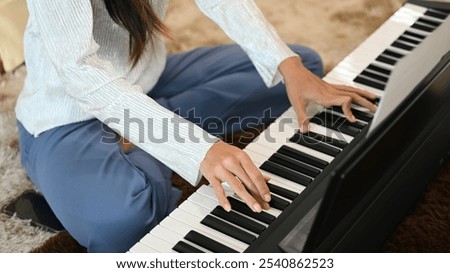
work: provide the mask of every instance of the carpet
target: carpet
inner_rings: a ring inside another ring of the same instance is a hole
[[[256,0],[258,5],[286,42],[305,44],[315,49],[322,55],[327,72],[356,47],[394,12],[400,7],[403,1],[399,0],[341,0],[337,6],[336,1],[294,0]],[[381,251],[388,252],[450,252],[450,185],[450,165],[447,165],[429,185],[422,198],[401,223]],[[13,72],[0,76],[0,208],[27,190],[34,189],[20,165],[20,158],[18,153],[17,132],[15,127],[14,104],[26,73],[26,66],[21,66]],[[165,21],[172,31],[174,39],[167,41],[169,52],[180,52],[204,45],[215,45],[231,42],[216,25],[199,12],[193,0],[172,0]],[[0,214],[0,252],[85,252],[84,248],[77,243],[67,232],[53,234],[32,226],[26,221]],[[176,186],[182,188],[186,197],[196,189],[187,185],[179,176],[174,175],[173,182]],[[235,142],[242,135],[230,137],[227,141],[241,147],[246,144]],[[254,136],[256,132],[247,132],[248,136]]]

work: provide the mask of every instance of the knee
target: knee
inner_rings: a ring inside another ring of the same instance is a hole
[[[108,218],[102,217],[93,217],[88,220],[85,226],[90,230],[83,235],[85,242],[85,246],[89,252],[114,253],[123,253],[127,251],[157,224],[162,219],[157,219],[158,217],[145,208],[137,209],[136,208],[121,211],[109,216]]]
[[[319,77],[323,77],[324,73],[324,68],[323,64],[322,59],[318,52],[313,49],[312,48],[300,45],[289,45],[290,48],[297,54],[302,58],[303,63],[308,69]]]
[[[159,182],[155,180],[150,190],[149,188],[137,194],[133,194],[125,200],[109,199],[103,204],[98,204],[96,208],[96,213],[85,213],[81,221],[85,229],[75,228],[78,232],[89,252],[102,252],[115,253],[127,251],[170,213],[175,207],[179,192],[174,190],[171,186],[166,186],[166,181]]]

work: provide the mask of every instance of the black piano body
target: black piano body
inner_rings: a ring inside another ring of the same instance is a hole
[[[311,184],[268,228],[245,252],[377,252],[381,250],[386,240],[421,197],[430,181],[434,179],[440,169],[445,166],[450,154],[450,51],[428,75],[399,106],[370,136],[366,137],[368,128],[364,129],[343,153],[316,180],[321,182]],[[409,1],[442,9],[449,9],[448,5],[444,6],[437,2]]]

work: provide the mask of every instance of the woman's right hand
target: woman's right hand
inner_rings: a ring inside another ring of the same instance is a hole
[[[231,206],[226,196],[222,183],[227,182],[235,193],[255,212],[260,212],[264,209],[269,209],[270,207],[268,203],[271,198],[269,189],[267,185],[267,178],[263,176],[259,170],[254,164],[248,155],[242,150],[238,148],[221,141],[219,141],[211,146],[200,166],[200,170],[205,178],[207,179],[213,188],[221,206],[227,211],[231,211]]]

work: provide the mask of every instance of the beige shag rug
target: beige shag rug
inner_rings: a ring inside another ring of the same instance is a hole
[[[256,0],[258,5],[286,42],[305,44],[317,50],[322,56],[328,71],[347,55],[402,5],[403,0],[352,0],[330,1],[304,0]],[[19,195],[25,190],[33,188],[21,167],[18,152],[17,132],[15,126],[15,118],[13,110],[16,98],[21,88],[26,71],[26,67],[22,66],[12,73],[0,76],[0,208]],[[199,46],[232,43],[216,25],[207,19],[197,8],[193,0],[172,0],[165,21],[171,29],[175,38],[167,43],[170,52],[185,51]],[[31,226],[26,222],[0,214],[0,252],[28,252],[39,247],[54,235]]]

